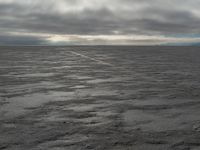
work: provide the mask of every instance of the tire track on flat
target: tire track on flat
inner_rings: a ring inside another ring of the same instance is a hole
[[[83,54],[72,51],[68,51],[71,53],[78,56],[91,60],[97,62],[99,64],[105,65],[108,66],[112,66],[113,68],[113,65],[109,63],[96,59],[92,57],[86,56],[88,55],[83,55]]]

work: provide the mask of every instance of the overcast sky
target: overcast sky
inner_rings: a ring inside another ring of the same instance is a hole
[[[0,45],[60,45],[83,44],[118,44],[145,45],[175,44],[200,43],[200,0],[120,0],[0,0]]]

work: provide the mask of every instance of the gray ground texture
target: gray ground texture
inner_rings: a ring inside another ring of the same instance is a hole
[[[0,47],[0,149],[3,150],[200,150],[200,47],[134,47],[128,46],[124,47],[106,46],[48,47],[16,47]]]

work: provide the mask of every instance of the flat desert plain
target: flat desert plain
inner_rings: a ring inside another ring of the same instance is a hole
[[[52,47],[18,47],[13,46],[11,47],[0,47],[0,149],[3,150],[200,150],[200,47],[163,47],[159,46],[149,47],[119,46],[86,46]]]

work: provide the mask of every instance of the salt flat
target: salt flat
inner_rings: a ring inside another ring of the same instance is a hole
[[[0,47],[0,149],[11,150],[25,150],[29,149],[34,150],[77,150],[81,149],[108,150],[157,150],[166,149],[173,150],[200,149],[200,70],[200,47],[158,47],[110,46],[72,46],[70,47]]]

